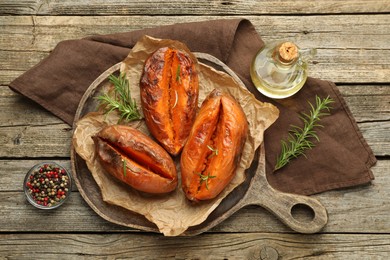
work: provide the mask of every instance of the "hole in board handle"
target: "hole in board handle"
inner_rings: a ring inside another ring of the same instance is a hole
[[[309,206],[305,204],[299,203],[297,204],[295,204],[291,209],[291,214],[294,219],[300,222],[310,222],[314,220],[315,214],[314,210]]]

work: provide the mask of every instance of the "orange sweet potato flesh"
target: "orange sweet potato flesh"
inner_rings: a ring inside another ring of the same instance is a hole
[[[145,62],[144,69],[140,81],[141,102],[146,124],[150,132],[169,153],[175,156],[179,154],[183,147],[187,139],[196,115],[197,103],[198,103],[199,85],[198,76],[194,62],[186,52],[176,49],[166,47],[156,50]]]
[[[97,135],[93,136],[97,157],[104,169],[111,175],[120,181],[128,185],[137,190],[148,193],[157,194],[167,193],[174,190],[177,186],[178,179],[176,169],[173,161],[169,154],[158,144],[149,137],[138,130],[128,126],[118,125],[113,125],[102,129]]]
[[[188,139],[186,144],[183,149],[181,156],[181,166],[182,188],[189,200],[196,201],[207,200],[215,198],[228,185],[235,175],[236,169],[240,162],[242,152],[248,133],[248,126],[247,119],[239,103],[230,95],[219,90],[213,90],[204,101],[196,118]]]

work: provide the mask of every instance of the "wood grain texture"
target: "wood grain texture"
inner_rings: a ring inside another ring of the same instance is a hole
[[[318,55],[312,60],[309,72],[310,76],[334,81],[340,83],[351,83],[390,82],[390,65],[387,59],[390,55],[388,44],[390,40],[390,19],[385,15],[376,15],[367,20],[365,15],[346,16],[342,15],[316,16],[282,16],[246,16],[254,25],[265,42],[283,39],[288,39],[297,43],[303,48],[317,48]],[[141,17],[119,16],[21,16],[16,17],[0,16],[0,32],[2,36],[0,43],[0,66],[5,69],[0,71],[0,84],[7,84],[19,75],[40,61],[61,41],[69,39],[76,39],[95,34],[104,34],[128,31],[176,23],[207,20],[221,18],[213,16],[180,16],[176,17],[166,16]],[[286,31],[286,23],[293,29]],[[235,18],[232,16],[224,16],[223,18]]]
[[[77,258],[90,259],[114,259],[118,258],[135,259],[261,259],[345,259],[346,255],[350,259],[386,259],[390,250],[390,235],[370,235],[364,236],[353,234],[299,235],[264,233],[230,234],[219,235],[215,234],[206,234],[198,237],[178,238],[163,238],[159,236],[152,236],[145,234],[115,234],[111,235],[89,234],[63,234],[48,234],[43,237],[32,234],[8,234],[0,235],[0,252],[6,259],[73,259]],[[53,240],[57,242],[55,248],[50,246],[46,247],[41,245],[52,244]]]
[[[386,121],[390,120],[390,87],[387,85],[338,85],[338,87],[349,107],[356,120],[360,122],[379,121]]]
[[[191,1],[170,0],[164,1],[153,0],[149,1],[144,0],[140,1],[134,0],[115,0],[107,2],[103,0],[85,1],[77,1],[67,0],[63,1],[33,0],[20,0],[16,2],[13,0],[3,0],[0,4],[0,14],[27,15],[44,15],[48,14],[55,15],[174,15],[203,15],[207,14],[212,15],[221,15],[274,14],[286,13],[297,14],[320,13],[328,14],[331,13],[382,13],[390,11],[390,4],[385,0],[371,0],[361,1],[347,0],[343,1],[331,0],[318,0],[314,2],[309,0],[300,0],[292,2],[287,0],[278,1],[276,0],[266,0],[262,1],[250,0],[199,0],[195,2]]]
[[[1,157],[70,157],[70,147],[72,132],[67,124],[63,123],[58,124],[42,125],[31,125],[27,124],[10,127],[1,127],[0,134],[0,143],[2,143],[2,148],[0,152]],[[51,139],[47,139],[49,135]]]
[[[63,206],[56,210],[49,212],[35,209],[27,201],[22,191],[22,184],[25,173],[40,160],[10,160],[5,159],[0,161],[0,232],[37,232],[49,227],[57,232],[71,232],[75,230],[82,232],[113,232],[136,231],[131,229],[110,223],[98,216],[84,201],[74,187],[70,198]],[[388,172],[390,168],[390,161],[381,159],[373,169],[376,178],[371,185],[367,185],[323,193],[312,197],[318,199],[327,208],[329,219],[323,233],[379,233],[386,234],[390,233],[390,224],[388,220],[390,190],[388,186],[390,179]],[[247,232],[277,232],[288,233],[292,232],[289,228],[281,224],[279,220],[263,208],[256,206],[249,206],[240,210],[220,224],[213,228],[210,232],[224,233]],[[304,219],[310,216],[310,212],[302,210],[297,213],[296,218]],[[53,160],[70,169],[70,161],[51,159]],[[25,226],[19,223],[34,223],[34,225]]]
[[[230,19],[245,18],[251,21],[261,36],[267,41],[295,37],[300,47],[338,48],[346,50],[350,48],[359,49],[387,50],[390,34],[388,27],[390,23],[387,15],[372,15],[368,20],[366,15],[355,15],[351,16],[341,15],[331,15],[289,16],[285,15],[265,16],[245,16],[241,17],[229,16],[220,17],[216,16],[0,16],[0,21],[3,26],[0,29],[3,34],[10,37],[4,37],[0,44],[1,48],[6,45],[8,49],[23,50],[37,50],[46,51],[51,50],[60,40],[73,39],[95,34],[123,32],[180,23],[212,20],[219,19]],[[11,39],[24,39],[17,44],[9,45]]]

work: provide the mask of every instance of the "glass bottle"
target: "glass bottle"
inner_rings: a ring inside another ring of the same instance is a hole
[[[285,98],[291,96],[299,91],[307,80],[307,61],[316,54],[316,49],[299,49],[297,45],[292,42],[285,41],[266,45],[257,53],[252,62],[250,70],[252,80],[257,89],[263,94],[269,97],[277,99]]]

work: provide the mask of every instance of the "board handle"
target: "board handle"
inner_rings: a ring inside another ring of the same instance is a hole
[[[327,209],[316,199],[311,197],[281,192],[274,189],[270,186],[263,185],[261,190],[262,196],[252,203],[265,208],[277,217],[285,224],[295,231],[302,233],[309,234],[316,233],[323,229],[328,220]],[[298,207],[306,208],[313,213],[313,218],[310,220],[298,220],[293,215],[293,208]]]

